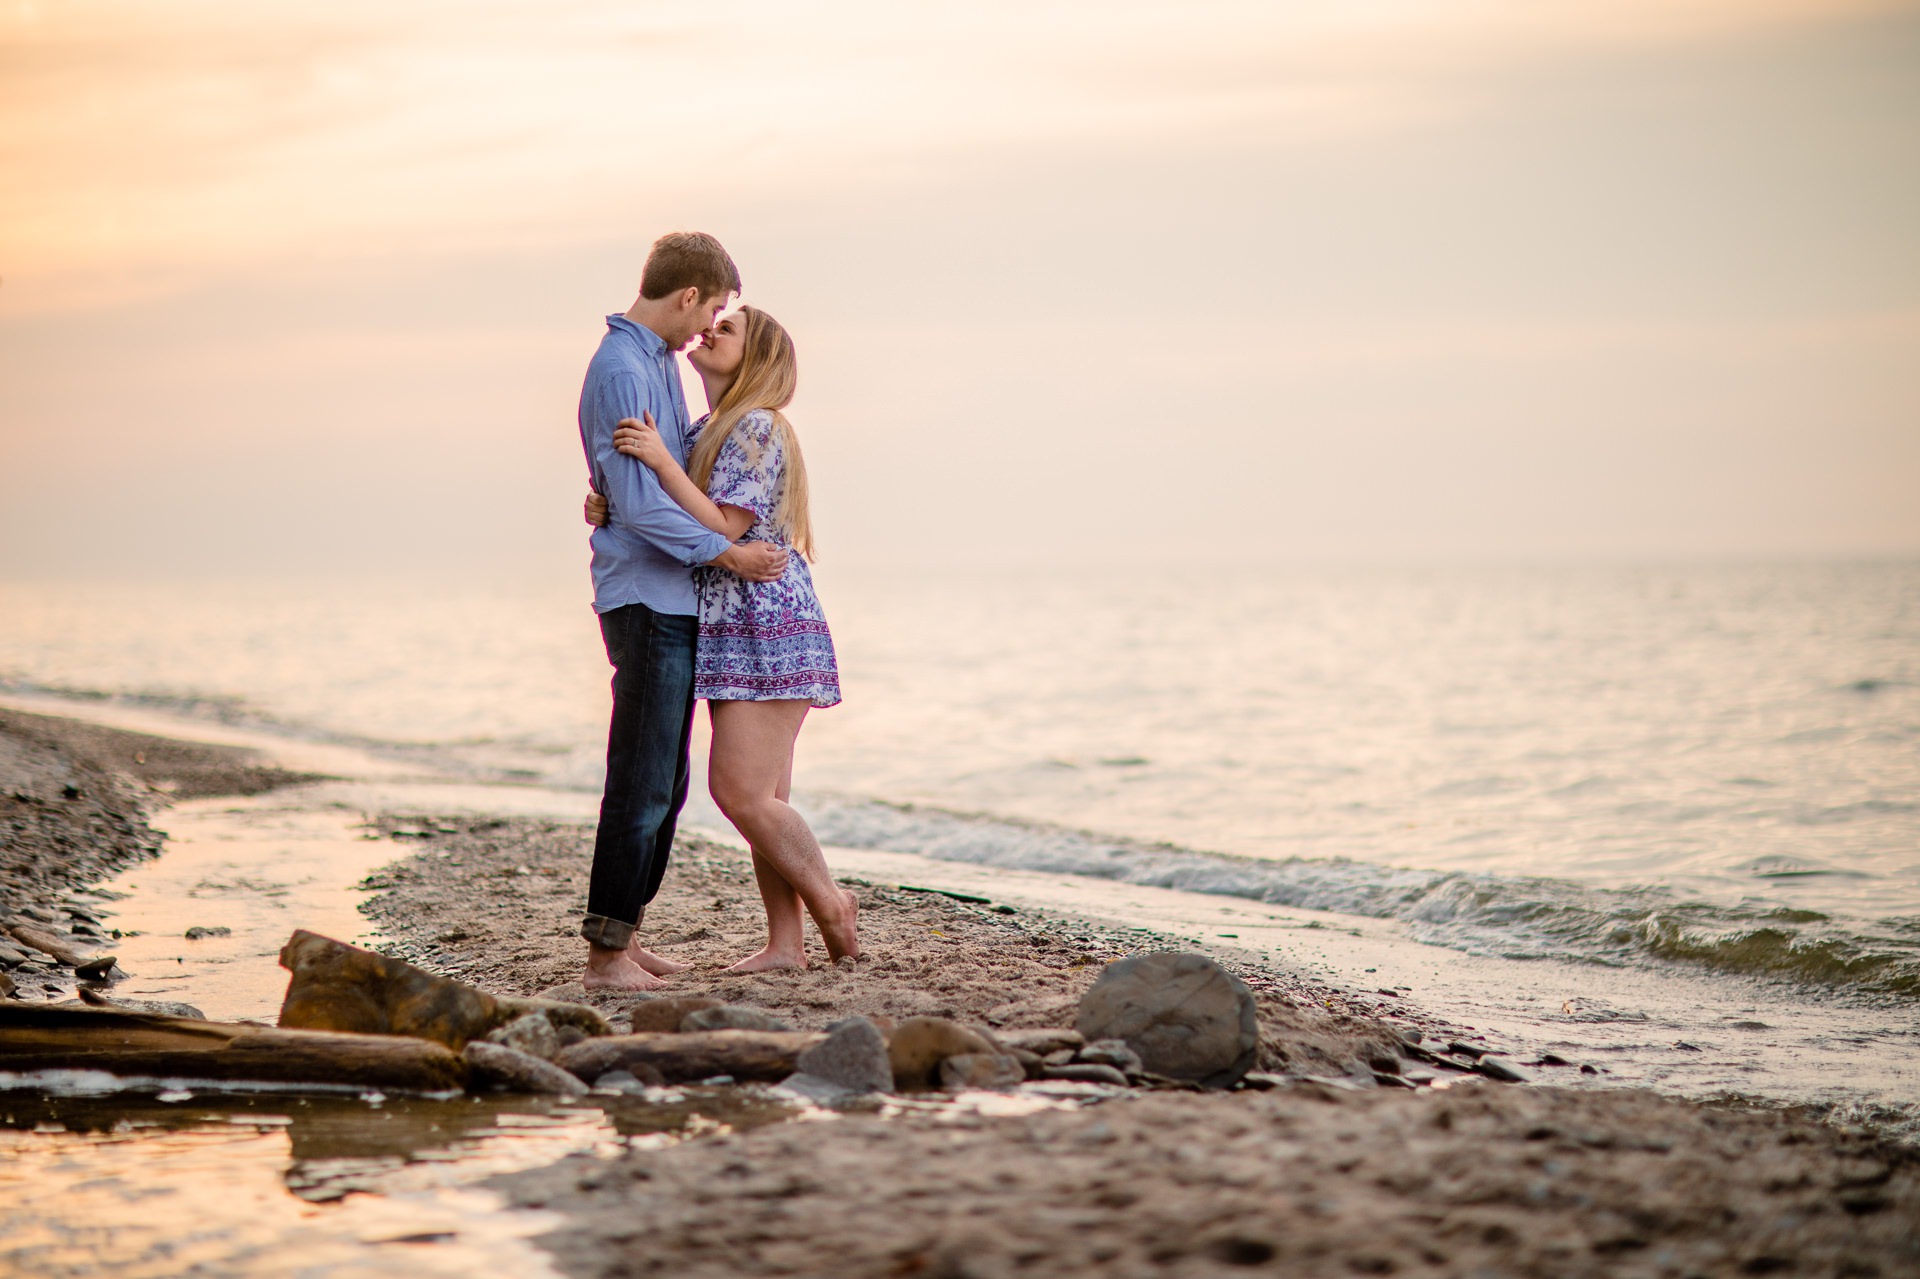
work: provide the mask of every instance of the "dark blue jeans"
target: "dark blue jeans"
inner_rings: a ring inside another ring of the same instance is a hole
[[[689,782],[689,753],[697,624],[695,617],[657,613],[641,604],[630,604],[599,615],[607,656],[614,669],[612,718],[609,732],[606,781],[596,837],[583,937],[596,945],[626,948],[662,882]]]

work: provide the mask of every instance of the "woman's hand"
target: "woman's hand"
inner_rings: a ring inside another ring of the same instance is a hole
[[[607,500],[599,493],[590,489],[584,503],[583,512],[585,522],[594,527],[605,527],[609,521]]]
[[[643,411],[643,421],[630,418],[619,421],[613,440],[617,451],[637,459],[651,469],[658,471],[668,466],[677,465],[659,433],[651,413]]]

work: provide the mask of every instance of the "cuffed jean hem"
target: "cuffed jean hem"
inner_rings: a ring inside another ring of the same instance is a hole
[[[609,949],[624,950],[630,945],[636,934],[640,920],[629,923],[590,913],[586,915],[581,926],[581,936],[591,944]],[[641,919],[644,919],[644,906],[641,911]]]

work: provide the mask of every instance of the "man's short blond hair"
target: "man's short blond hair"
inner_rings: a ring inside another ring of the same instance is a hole
[[[653,245],[645,264],[641,286],[641,297],[655,301],[690,287],[699,288],[701,298],[740,292],[742,287],[738,270],[731,258],[714,236],[696,232],[676,232],[661,236]]]

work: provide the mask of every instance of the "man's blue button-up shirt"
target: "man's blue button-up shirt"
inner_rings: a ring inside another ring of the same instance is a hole
[[[698,612],[691,568],[711,561],[726,550],[730,540],[700,524],[665,493],[653,472],[636,459],[617,453],[611,439],[619,421],[650,411],[667,446],[684,466],[693,440],[677,365],[660,336],[618,314],[607,317],[608,329],[588,367],[579,407],[579,429],[593,488],[609,501],[609,523],[590,534],[595,612],[602,613],[636,602],[662,613],[691,616]]]

